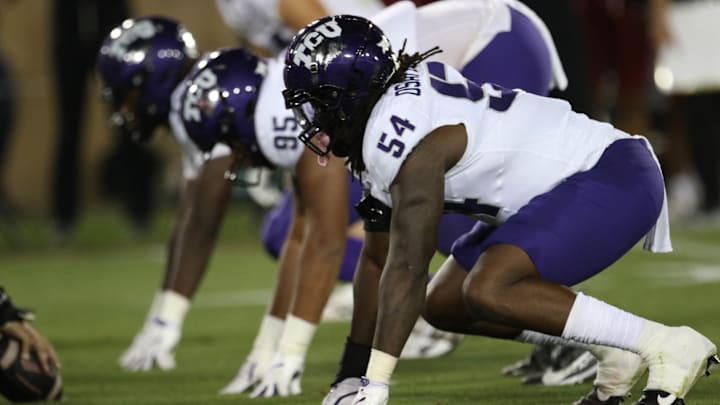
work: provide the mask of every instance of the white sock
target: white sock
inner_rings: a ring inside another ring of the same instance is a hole
[[[284,320],[273,316],[269,314],[266,314],[263,319],[259,330],[253,345],[253,350],[270,352],[271,353],[275,353],[282,333],[285,321]]]
[[[547,344],[558,345],[573,347],[587,348],[587,344],[567,339],[562,337],[554,336],[530,330],[523,330],[514,340],[521,342],[545,345]]]
[[[285,322],[285,326],[281,337],[279,343],[278,351],[286,355],[300,356],[304,357],[308,349],[316,331],[317,325],[306,321],[293,315],[288,315]]]
[[[640,354],[648,338],[640,340],[641,336],[651,336],[660,328],[665,328],[665,326],[630,313],[591,297],[578,293],[562,334],[562,337],[580,342],[610,346],[634,352]]]
[[[190,300],[186,297],[172,290],[166,290],[162,292],[154,317],[170,325],[180,328],[183,322],[190,305]]]
[[[388,385],[397,363],[398,358],[389,354],[373,348],[371,351],[370,359],[368,365],[366,373],[366,378],[373,382]]]

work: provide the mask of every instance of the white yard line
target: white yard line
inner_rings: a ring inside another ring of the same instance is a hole
[[[250,290],[241,290],[223,291],[199,293],[193,304],[193,308],[223,308],[242,307],[263,306],[268,303],[272,293],[272,289],[254,289]]]

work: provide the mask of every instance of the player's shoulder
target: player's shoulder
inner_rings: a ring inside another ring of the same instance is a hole
[[[424,77],[425,73],[424,67],[408,70],[403,82],[391,85],[375,106],[368,120],[365,130],[363,144],[363,159],[366,166],[371,171],[373,179],[380,180],[383,187],[388,187],[392,182],[402,164],[408,155],[427,134],[432,130],[433,124],[432,115],[434,99]]]

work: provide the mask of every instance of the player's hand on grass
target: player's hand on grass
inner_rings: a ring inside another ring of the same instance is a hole
[[[384,405],[388,403],[389,395],[389,386],[383,383],[370,381],[366,378],[361,378],[361,386],[352,403],[353,405],[357,404],[362,405]]]
[[[274,357],[274,351],[260,350],[255,349],[250,354],[245,361],[232,381],[220,391],[220,394],[237,394],[242,393],[250,389],[258,382],[259,382],[271,365]]]
[[[272,364],[263,377],[261,381],[251,394],[252,398],[297,395],[301,393],[301,379],[304,368],[304,356],[285,355],[278,353],[275,357]]]
[[[147,322],[143,328],[134,339],[131,345],[121,357],[119,362],[122,367],[129,371],[148,371],[156,367],[163,370],[175,369],[176,365],[174,354],[174,349],[181,337],[181,331],[176,325],[172,325],[157,319],[152,319]]]
[[[2,334],[13,338],[19,341],[21,345],[21,355],[23,359],[30,359],[32,351],[37,354],[42,371],[47,373],[60,368],[60,363],[57,355],[53,347],[46,338],[39,333],[28,323],[21,321],[9,321],[2,325]]]

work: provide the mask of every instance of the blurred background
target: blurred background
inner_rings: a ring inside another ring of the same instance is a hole
[[[240,39],[224,23],[214,2],[187,0],[166,1],[160,0],[133,0],[125,2],[108,2],[84,0],[0,0],[0,226],[5,236],[1,246],[43,243],[68,242],[83,224],[88,212],[106,211],[127,218],[131,231],[140,236],[151,227],[154,214],[175,203],[180,177],[179,154],[170,136],[155,136],[147,146],[125,145],[109,129],[107,106],[100,101],[100,92],[93,64],[97,45],[109,26],[123,16],[166,15],[181,21],[195,36],[202,51],[238,43]],[[717,92],[720,71],[712,38],[717,38],[717,29],[709,21],[718,16],[718,1],[620,0],[565,0],[549,2],[526,0],[552,31],[570,80],[570,88],[559,96],[569,99],[576,110],[607,121],[628,132],[645,134],[652,142],[662,160],[671,204],[671,214],[676,222],[720,223],[720,176],[718,167],[720,147],[720,124],[711,116],[720,109]],[[29,223],[35,223],[34,232],[27,229]]]
[[[180,154],[169,133],[154,137],[139,153],[127,149],[108,126],[109,106],[100,99],[99,81],[94,70],[94,61],[99,43],[112,26],[123,12],[120,2],[73,0],[2,0],[0,4],[0,106],[0,228],[5,237],[0,246],[38,245],[71,239],[76,228],[82,228],[88,214],[100,211],[127,217],[130,227],[140,235],[150,226],[153,213],[164,206],[174,204],[180,179]],[[195,36],[202,51],[237,43],[237,38],[223,23],[213,2],[182,0],[170,2],[159,0],[127,1],[129,16],[156,14],[169,16],[182,22]],[[123,179],[134,174],[133,157],[140,158],[146,171],[140,175],[153,185],[142,189],[138,184],[136,193],[150,193],[146,196],[122,196],[133,193],[133,185],[123,185]],[[78,199],[74,201],[70,195],[75,193]],[[127,202],[133,198],[141,201]]]
[[[2,0],[0,4],[0,52],[10,74],[15,97],[14,125],[9,137],[3,162],[2,181],[7,198],[29,215],[46,215],[51,211],[50,182],[52,178],[55,142],[59,126],[53,60],[53,0]],[[101,188],[101,173],[98,169],[111,151],[114,139],[107,122],[107,106],[101,102],[99,84],[92,65],[89,69],[77,60],[71,68],[87,74],[87,87],[74,89],[77,93],[85,94],[87,100],[79,127],[81,134],[79,161],[80,182],[84,185],[81,195],[82,204],[92,206],[97,203]],[[202,49],[208,50],[238,42],[231,30],[224,25],[213,3],[190,0],[173,1],[171,6],[164,0],[136,0],[127,2],[132,16],[153,14],[170,16],[182,22],[195,36]],[[162,156],[163,164],[178,168],[176,148],[169,136],[160,136],[150,146]],[[80,21],[76,29],[91,31],[84,34],[88,38],[103,38],[108,32],[92,32],[98,25],[92,21],[93,3],[103,6],[103,1],[87,2],[88,22]],[[83,1],[55,1],[65,7],[82,6]],[[83,46],[75,42],[72,47]],[[168,168],[167,172],[180,172]],[[84,35],[80,31],[78,39]]]
[[[154,371],[149,378],[122,372],[116,362],[138,327],[165,265],[165,247],[173,225],[181,179],[180,151],[169,133],[155,135],[147,145],[124,144],[109,127],[109,106],[100,99],[100,85],[93,67],[97,48],[109,29],[125,16],[164,15],[182,22],[196,39],[201,52],[244,41],[225,23],[213,0],[0,0],[0,280],[18,304],[36,309],[39,328],[54,342],[64,363],[64,373],[71,403],[154,403],[211,403],[237,401],[215,395],[247,352],[273,282],[275,266],[259,245],[259,226],[266,207],[252,201],[243,190],[237,189],[205,282],[188,320],[178,360],[182,370],[165,375]],[[569,100],[576,110],[649,138],[659,156],[666,179],[676,252],[671,255],[648,255],[635,251],[585,286],[599,297],[646,316],[674,324],[690,323],[716,341],[720,336],[715,299],[720,291],[720,111],[720,0],[524,0],[544,21],[552,33],[570,82],[568,90],[552,94]],[[500,366],[526,353],[527,347],[479,338],[460,348],[461,353],[432,364],[435,374],[409,364],[400,367],[415,383],[400,385],[413,403],[437,396],[435,403],[447,403],[438,393],[437,379],[445,378],[453,403],[477,403],[488,399],[487,393],[512,390],[518,382],[500,377]],[[306,395],[294,403],[315,403],[324,393],[337,360],[348,325],[322,325],[308,365]],[[514,392],[518,402],[503,402],[505,397],[496,393],[496,403],[570,403],[587,389],[573,386],[561,390],[547,387]],[[718,378],[699,387],[693,404],[717,404]],[[667,297],[684,297],[681,307]],[[175,398],[167,401],[166,392],[174,392]]]

